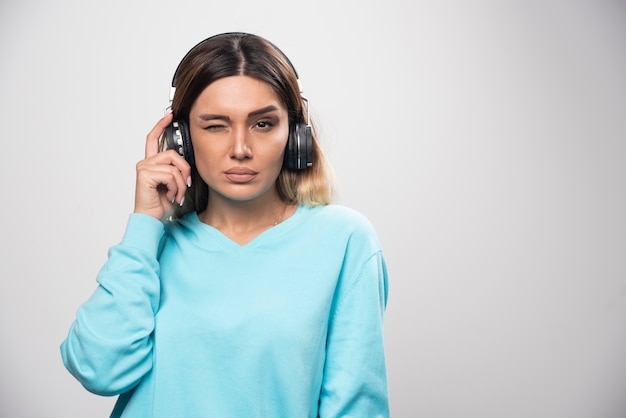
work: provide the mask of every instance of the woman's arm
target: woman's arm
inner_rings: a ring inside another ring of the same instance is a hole
[[[355,280],[339,291],[343,294],[336,300],[333,316],[330,321],[327,343],[327,354],[321,393],[319,414],[320,418],[341,417],[361,417],[376,418],[389,416],[389,408],[385,358],[383,340],[383,316],[387,300],[387,271],[382,252],[377,252],[367,260],[360,270]]]
[[[99,286],[89,300],[79,308],[76,319],[71,328],[68,336],[61,346],[63,361],[68,370],[90,391],[104,395],[112,395],[124,392],[134,387],[152,366],[152,333],[154,329],[154,316],[159,306],[160,291],[158,249],[164,233],[164,226],[161,221],[171,214],[174,202],[182,205],[186,189],[190,184],[190,165],[174,150],[159,152],[158,141],[164,130],[173,119],[169,112],[155,126],[146,137],[145,158],[137,164],[134,214],[130,216],[125,235],[120,244],[110,249],[108,261],[100,272],[97,279]]]
[[[164,228],[161,222],[149,216],[134,214],[130,216],[124,239],[109,250],[109,258],[97,277],[99,285],[89,300],[79,308],[66,340],[61,345],[62,358],[66,367],[89,391],[103,395],[113,395],[125,392],[135,386],[152,367],[152,333],[154,329],[154,316],[159,306],[160,288],[157,254]]]

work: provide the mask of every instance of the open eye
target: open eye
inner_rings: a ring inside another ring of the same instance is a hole
[[[263,130],[265,131],[270,130],[275,126],[275,124],[272,120],[264,119],[256,122],[254,126],[258,129]]]
[[[259,128],[263,128],[261,129],[267,128],[272,126],[272,124],[268,121],[260,121],[256,123],[256,126]]]

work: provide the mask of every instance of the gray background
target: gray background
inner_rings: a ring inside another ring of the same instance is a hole
[[[172,73],[187,49],[206,37],[224,31],[240,30],[258,33],[278,44],[297,66],[322,131],[323,143],[336,170],[340,202],[366,214],[376,226],[387,254],[391,277],[386,336],[392,411],[394,417],[462,418],[624,418],[626,412],[626,4],[618,0],[526,1],[221,1],[156,1],[0,0],[0,125],[2,129],[2,194],[0,286],[0,417],[107,417],[114,400],[87,393],[63,368],[58,350],[79,305],[90,295],[108,248],[120,240],[133,200],[135,163],[142,157],[145,136],[166,107]]]

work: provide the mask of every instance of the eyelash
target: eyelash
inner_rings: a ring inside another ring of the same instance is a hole
[[[222,125],[210,125],[204,128],[204,129],[208,131],[209,131],[220,129],[225,127]]]
[[[255,126],[260,128],[261,129],[271,129],[275,124],[271,121],[267,120],[263,120],[261,121],[257,121],[259,122],[255,123]],[[260,126],[260,125],[264,125],[265,126]]]

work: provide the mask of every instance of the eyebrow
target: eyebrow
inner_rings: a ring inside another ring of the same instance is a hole
[[[253,111],[248,114],[248,119],[264,114],[279,110],[278,106],[272,105],[267,106]],[[219,120],[230,121],[230,117],[224,115],[212,114],[199,114],[199,119],[203,121]]]
[[[274,105],[270,105],[263,108],[253,111],[248,114],[248,118],[261,115],[267,113],[279,110],[280,109],[276,106]]]

